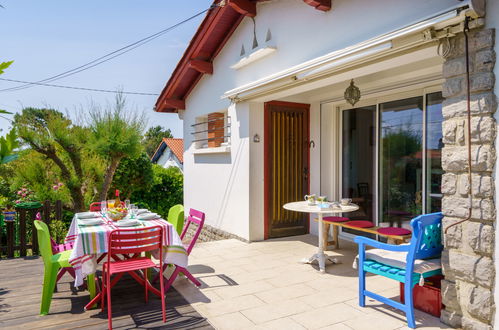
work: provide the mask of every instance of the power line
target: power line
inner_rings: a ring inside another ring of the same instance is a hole
[[[138,95],[155,96],[159,95],[158,93],[154,93],[136,92],[109,90],[90,88],[72,86],[58,85],[39,82],[32,82],[10,79],[4,78],[0,78],[0,80],[5,81],[20,83],[31,85],[37,85],[41,86],[61,88],[70,89],[90,91],[110,93],[118,93],[134,95]]]
[[[0,92],[9,91],[15,91],[32,87],[41,83],[51,82],[57,80],[70,76],[89,69],[118,57],[153,40],[165,34],[183,24],[205,13],[216,5],[209,6],[211,7],[196,14],[173,25],[151,35],[141,39],[123,47],[77,67],[47,78],[34,82],[26,83],[22,85],[4,89],[0,89]]]

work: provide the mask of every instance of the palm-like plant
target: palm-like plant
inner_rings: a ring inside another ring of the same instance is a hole
[[[94,108],[90,113],[90,125],[91,133],[90,140],[90,147],[98,154],[102,157],[107,160],[107,165],[102,186],[99,193],[99,200],[105,200],[110,187],[116,170],[121,160],[125,157],[135,158],[139,156],[143,148],[141,144],[142,134],[145,124],[144,117],[138,115],[134,112],[126,111],[126,101],[122,94],[118,93],[115,102],[114,107],[105,109]]]

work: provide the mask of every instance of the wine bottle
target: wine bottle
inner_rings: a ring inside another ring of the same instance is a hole
[[[121,202],[119,196],[119,190],[116,190],[115,193],[115,201],[114,208],[121,208]]]

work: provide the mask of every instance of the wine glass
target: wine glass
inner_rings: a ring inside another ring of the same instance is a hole
[[[102,215],[106,215],[107,209],[107,202],[108,201],[105,200],[101,201],[100,205],[101,207],[101,211]]]

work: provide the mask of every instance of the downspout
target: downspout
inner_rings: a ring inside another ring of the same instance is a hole
[[[468,156],[468,173],[469,195],[469,201],[468,214],[467,218],[459,221],[448,226],[445,230],[445,235],[450,228],[470,220],[472,216],[472,207],[473,198],[472,175],[472,160],[471,137],[471,118],[470,95],[470,81],[469,58],[469,46],[468,39],[469,25],[468,25],[470,18],[466,16],[463,29],[465,42],[465,50],[466,72],[466,81],[467,113],[467,134]]]

